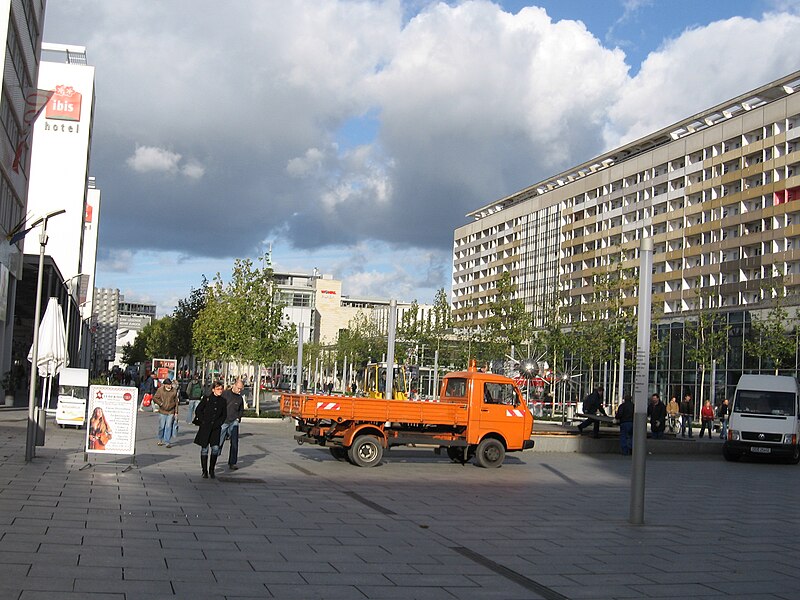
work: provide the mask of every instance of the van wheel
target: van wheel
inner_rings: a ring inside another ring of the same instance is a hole
[[[742,456],[740,454],[733,452],[727,448],[723,448],[723,455],[726,461],[733,462],[738,462]]]
[[[797,465],[800,461],[800,446],[795,446],[793,452],[792,456],[787,461],[791,464]]]
[[[331,446],[329,449],[331,455],[338,461],[348,461],[347,451],[348,450],[341,446]]]
[[[384,449],[376,437],[369,435],[363,435],[357,437],[348,451],[348,456],[353,464],[362,467],[373,467],[380,463]]]
[[[505,449],[502,442],[494,438],[484,438],[478,445],[475,455],[476,461],[479,466],[487,468],[501,467],[505,456]]]

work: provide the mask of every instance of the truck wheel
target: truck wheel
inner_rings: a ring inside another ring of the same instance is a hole
[[[361,467],[373,467],[380,463],[384,449],[376,437],[369,435],[363,435],[357,437],[348,451],[348,455],[352,463]]]
[[[338,461],[344,461],[348,460],[347,451],[348,450],[341,446],[331,446],[329,449],[331,455]]]
[[[476,461],[479,466],[486,468],[500,467],[504,461],[505,451],[503,444],[499,440],[492,438],[484,438],[478,445],[475,455]]]
[[[800,462],[800,446],[795,446],[793,450],[792,456],[788,459],[788,463],[796,465]]]

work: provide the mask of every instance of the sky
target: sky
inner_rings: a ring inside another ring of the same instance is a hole
[[[800,68],[800,0],[543,0],[539,2],[471,0],[461,2],[317,0],[48,0],[44,41],[86,46],[88,63],[96,67],[96,102],[90,170],[102,192],[96,286],[119,288],[128,300],[157,303],[159,317],[171,313],[177,301],[218,273],[227,280],[235,258],[257,259],[270,249],[274,269],[311,273],[314,267],[343,281],[343,295],[431,302],[438,288],[451,289],[453,229],[468,223],[467,213],[600,154]]]

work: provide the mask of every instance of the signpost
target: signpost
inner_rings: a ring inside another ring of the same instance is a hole
[[[88,454],[103,455],[131,455],[131,465],[122,471],[128,471],[133,465],[135,450],[138,394],[135,387],[94,385],[89,388],[88,409],[88,421],[86,429],[85,456],[87,463],[83,468],[91,465],[88,461]]]

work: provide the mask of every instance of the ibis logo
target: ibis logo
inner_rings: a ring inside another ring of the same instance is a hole
[[[82,95],[71,86],[57,85],[54,93],[47,105],[46,110],[46,118],[51,119],[71,121],[80,121],[81,111]]]

